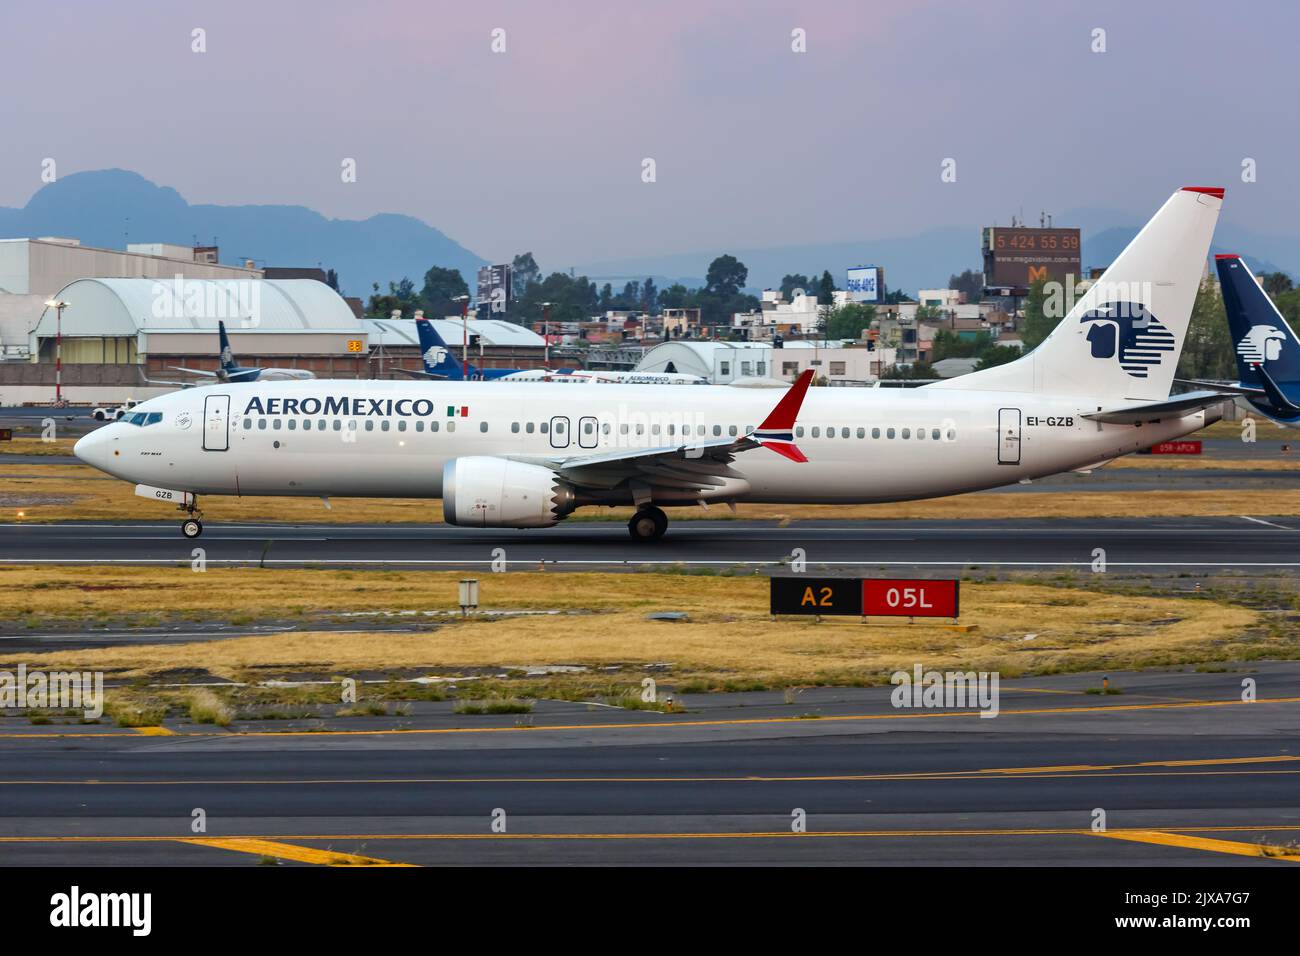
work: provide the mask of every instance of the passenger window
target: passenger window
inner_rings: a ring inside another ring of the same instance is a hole
[[[253,426],[252,419],[247,417],[243,419],[243,428],[246,430],[250,430]]]
[[[886,430],[886,435],[888,439],[895,439],[895,428],[891,427]]]
[[[455,432],[456,428],[456,422],[452,421],[448,421],[447,432]]]
[[[737,426],[731,425],[728,429],[728,435],[732,437],[736,436],[738,432]]]
[[[374,420],[367,420],[365,423],[365,430],[369,432],[374,430]]]
[[[423,434],[424,430],[425,424],[423,420],[417,420],[415,424],[415,431]]]
[[[265,419],[258,419],[258,430],[265,430],[267,426]]]
[[[651,430],[652,435],[658,435],[660,432],[660,425],[656,423],[656,424],[652,425]]]
[[[811,437],[816,438],[820,437],[820,426],[814,426],[811,430]]]
[[[287,430],[296,430],[296,424],[297,424],[295,419],[291,419],[287,420]]]
[[[354,431],[358,430],[358,425],[356,420],[348,420],[347,427],[349,431]]]
[[[803,437],[805,433],[805,430],[803,426],[797,426],[795,430],[796,437]]]
[[[627,423],[622,423],[620,426],[620,435],[628,435],[629,427]]]
[[[312,421],[309,419],[305,419],[302,426],[304,430],[311,430],[312,425]]]
[[[435,432],[439,431],[440,427],[440,423],[436,420],[429,423],[429,428],[430,432]]]
[[[591,435],[594,430],[593,422],[587,421],[583,423],[583,433],[587,435]]]
[[[485,420],[480,422],[480,433],[486,433],[489,427],[488,422]]]
[[[879,427],[872,427],[871,437],[874,439],[879,439],[881,435],[881,431]]]
[[[400,432],[405,432],[407,429],[407,422],[403,419],[398,421],[397,426],[397,430]]]
[[[712,432],[715,437],[721,436],[722,430],[720,425],[715,424],[712,428]]]
[[[931,439],[936,441],[940,439],[940,430],[937,428],[933,428],[931,431]]]
[[[947,437],[949,441],[955,440],[956,434],[955,429],[950,428],[947,433]]]
[[[841,432],[841,438],[846,439],[850,437],[850,429],[847,427],[842,427]]]
[[[281,420],[277,418],[272,421],[272,426],[273,430],[280,430],[282,426]]]
[[[322,431],[326,430],[326,420],[321,419],[323,420],[319,420],[317,426],[318,430]]]
[[[390,421],[386,419],[381,421],[381,430],[386,432],[390,430]]]
[[[611,431],[611,425],[607,422],[602,424],[602,434],[609,435]]]
[[[906,427],[902,429],[901,434],[902,439],[910,439],[911,435],[910,429]]]
[[[859,440],[865,438],[865,427],[858,427],[856,431],[856,436]]]
[[[511,426],[511,432],[517,434],[520,430],[520,423],[514,421]]]
[[[535,424],[532,422],[528,422],[525,426],[526,433],[530,434],[534,433],[535,428]]]
[[[675,432],[675,425],[671,423],[667,426],[667,433],[669,436],[673,436]]]
[[[342,431],[342,425],[341,420],[333,420],[332,427],[334,431]]]
[[[549,422],[541,422],[539,426],[540,433],[547,434],[549,429]]]

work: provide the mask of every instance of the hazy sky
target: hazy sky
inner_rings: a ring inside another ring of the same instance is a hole
[[[625,256],[877,237],[917,232],[931,225],[978,225],[1013,214],[1094,206],[1129,210],[1140,223],[1180,184],[1226,184],[1225,219],[1266,234],[1297,231],[1300,125],[1294,117],[1300,83],[1300,4],[1108,1],[741,0],[368,2],[62,0],[50,3],[0,1],[0,205],[23,205],[40,185],[41,160],[54,157],[60,174],[120,166],[177,189],[192,203],[300,203],[339,218],[398,211],[418,216],[493,261],[530,248],[544,269]],[[339,164],[356,159],[357,182],[342,183]],[[956,159],[957,182],[941,183],[941,162]],[[191,52],[194,28],[206,30],[207,53]],[[1257,161],[1257,182],[1241,183],[1241,163]],[[642,160],[655,159],[657,182],[642,183]],[[1092,53],[1094,28],[1105,29],[1106,53]],[[794,29],[806,30],[806,53],[791,51]],[[490,49],[496,28],[505,30],[505,53]]]

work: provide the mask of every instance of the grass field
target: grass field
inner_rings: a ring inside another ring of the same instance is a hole
[[[558,663],[639,673],[660,664],[672,679],[718,685],[741,679],[775,685],[865,683],[919,661],[927,666],[996,669],[1004,675],[1294,654],[1297,637],[1267,626],[1262,612],[1201,597],[1173,597],[1021,582],[968,582],[962,586],[962,631],[937,623],[860,623],[856,620],[769,619],[765,578],[650,573],[625,576],[524,572],[482,576],[483,609],[552,610],[566,613],[496,618],[447,619],[411,633],[383,633],[312,630],[193,643],[24,654],[28,668],[92,668],[134,678],[195,669],[231,679],[267,679],[289,674],[347,675],[360,671],[499,672]],[[75,618],[103,624],[148,615],[155,619],[229,619],[231,602],[250,621],[290,619],[309,610],[330,612],[447,610],[455,607],[456,573],[221,570],[62,568],[40,570],[0,568],[0,605],[13,619],[33,626]],[[649,611],[684,611],[688,622],[648,621]]]

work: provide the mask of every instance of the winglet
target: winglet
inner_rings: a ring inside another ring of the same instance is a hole
[[[799,377],[763,422],[750,436],[754,441],[795,462],[806,462],[807,458],[793,442],[793,430],[797,416],[815,371],[808,368]]]

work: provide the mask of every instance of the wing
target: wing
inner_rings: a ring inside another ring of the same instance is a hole
[[[793,442],[794,424],[814,371],[809,369],[791,386],[762,424],[750,434],[647,449],[629,449],[546,461],[559,475],[579,487],[610,490],[624,482],[644,486],[647,500],[651,488],[675,492],[701,493],[746,478],[729,467],[737,455],[747,450],[765,447],[795,462],[806,462],[807,458]]]
[[[219,373],[212,371],[193,369],[185,367],[173,366],[169,366],[168,369],[180,371],[189,374],[216,378]]]
[[[1223,403],[1227,398],[1223,393],[1203,391],[1179,395],[1166,401],[1097,411],[1092,413],[1084,413],[1081,417],[1100,422],[1114,424],[1135,424],[1181,417],[1204,408]]]

